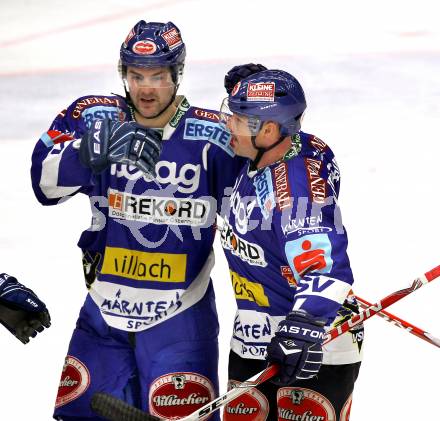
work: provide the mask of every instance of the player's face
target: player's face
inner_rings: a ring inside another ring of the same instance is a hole
[[[248,118],[244,116],[236,114],[232,114],[228,119],[227,125],[230,131],[232,136],[230,145],[236,155],[246,157],[252,159],[256,158],[257,150],[253,147],[251,139],[251,131],[249,127]]]
[[[175,91],[175,83],[172,81],[171,70],[167,67],[147,68],[129,67],[127,69],[126,81],[128,85],[130,96],[137,111],[145,118],[153,118],[167,107]]]

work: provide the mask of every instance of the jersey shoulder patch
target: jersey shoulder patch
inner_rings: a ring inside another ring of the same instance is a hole
[[[231,135],[227,129],[221,124],[218,112],[195,107],[191,107],[187,114],[183,135],[183,140],[202,141],[207,141],[218,146],[219,147],[232,157],[235,155],[230,146]]]
[[[127,120],[127,115],[129,111],[128,107],[124,98],[119,96],[88,95],[79,98],[72,103],[68,108],[64,116],[74,121],[82,118],[88,127],[90,126],[92,121],[98,119],[103,119],[107,118],[112,120],[121,121]]]

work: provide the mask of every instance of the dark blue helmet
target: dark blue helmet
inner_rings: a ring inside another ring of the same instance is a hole
[[[291,135],[298,132],[301,126],[301,117],[306,108],[306,101],[303,89],[297,79],[287,72],[279,70],[265,70],[250,76],[237,83],[228,98],[228,106],[231,112],[247,116],[252,124],[258,131],[264,121],[273,121],[280,124],[282,135]]]
[[[130,31],[120,49],[120,62],[123,74],[127,66],[142,67],[170,67],[175,78],[175,83],[178,84],[178,78],[183,72],[186,53],[185,45],[182,40],[180,31],[172,22],[164,23],[151,22],[147,23],[142,19]]]

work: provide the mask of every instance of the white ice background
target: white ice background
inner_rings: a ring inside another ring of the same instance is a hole
[[[349,238],[349,251],[358,294],[372,302],[406,286],[415,277],[440,264],[439,219],[440,34],[436,1],[368,1],[226,0],[60,1],[0,0],[0,217],[0,270],[13,274],[40,295],[51,311],[53,326],[25,347],[2,328],[0,334],[0,421],[50,420],[65,353],[85,294],[77,240],[91,219],[87,199],[79,196],[59,206],[42,208],[32,194],[29,173],[32,147],[59,111],[80,95],[122,92],[116,69],[119,47],[132,25],[142,18],[148,21],[173,21],[181,28],[187,47],[187,66],[181,90],[193,104],[217,109],[224,94],[222,87],[224,73],[233,65],[253,61],[292,72],[302,82],[309,102],[303,130],[317,135],[332,146],[342,171],[340,203]],[[439,349],[376,317],[366,323],[365,357],[354,395],[351,421],[391,421],[438,420]],[[440,279],[394,305],[390,311],[440,337]],[[214,273],[221,327],[221,387],[225,390],[228,347],[235,305],[225,260],[217,242],[217,263]]]

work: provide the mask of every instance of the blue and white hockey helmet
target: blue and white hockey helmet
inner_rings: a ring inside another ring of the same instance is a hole
[[[182,76],[186,53],[185,45],[182,39],[180,31],[172,22],[164,23],[152,22],[146,23],[143,19],[133,27],[127,36],[120,49],[120,61],[122,76],[127,66],[143,68],[160,67],[171,67],[174,83],[178,85]]]
[[[249,76],[237,83],[228,98],[225,99],[222,106],[222,114],[234,114],[248,117],[248,124],[252,135],[255,136],[260,129],[263,122],[268,121],[273,121],[279,123],[282,135],[286,136],[297,133],[301,127],[301,119],[307,105],[303,89],[297,79],[287,72],[279,70],[266,70]]]

